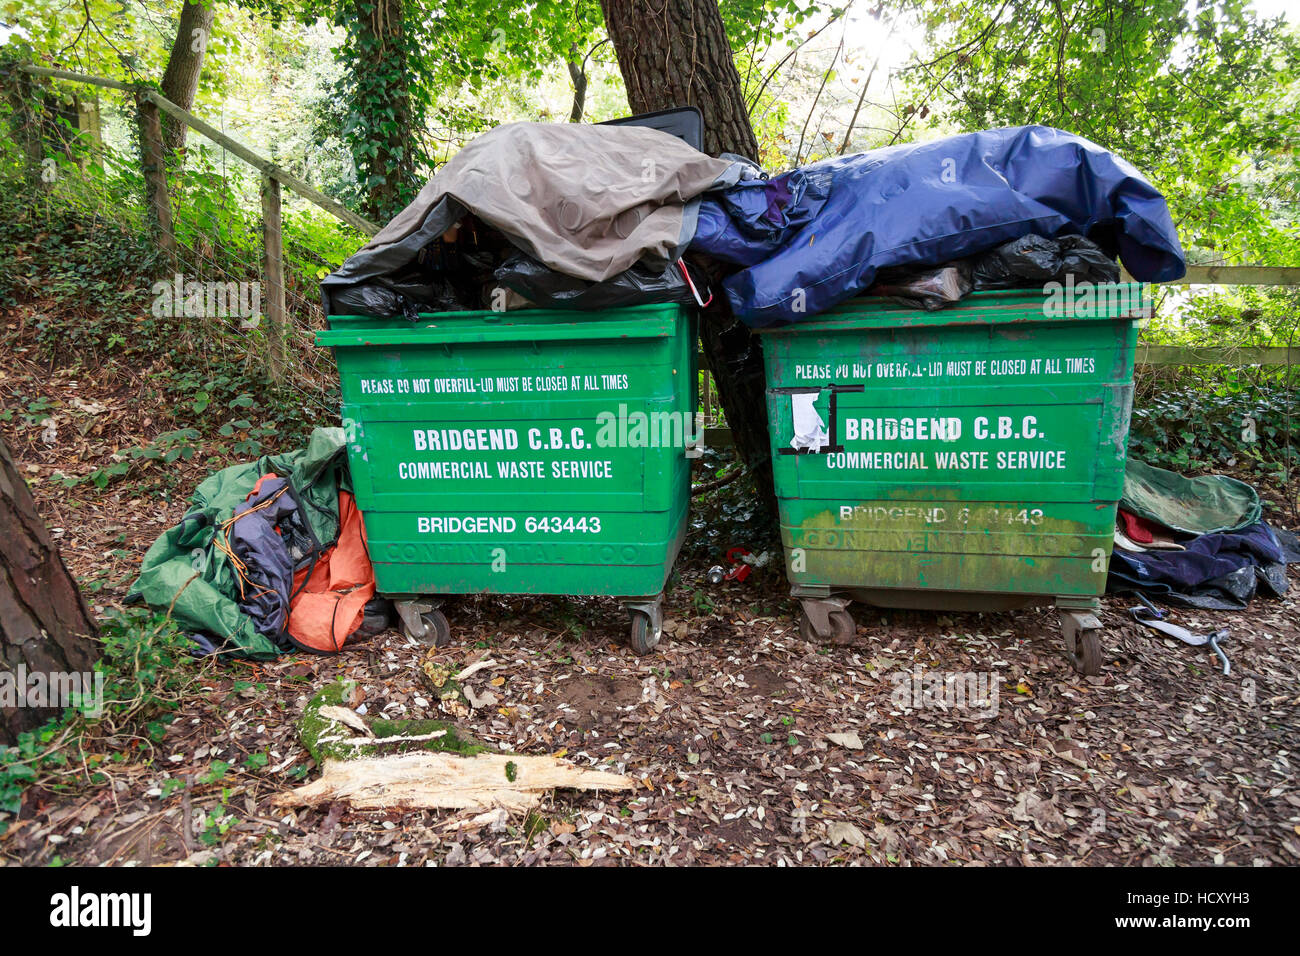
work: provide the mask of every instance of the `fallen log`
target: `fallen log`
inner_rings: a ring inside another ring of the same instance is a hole
[[[313,806],[342,800],[355,809],[459,809],[486,810],[498,806],[510,810],[528,810],[539,806],[544,795],[554,789],[605,790],[631,790],[637,785],[632,778],[619,774],[581,768],[557,757],[486,753],[469,756],[436,752],[416,752],[350,760],[325,760],[323,776],[310,784],[275,796],[271,801],[276,807]]]

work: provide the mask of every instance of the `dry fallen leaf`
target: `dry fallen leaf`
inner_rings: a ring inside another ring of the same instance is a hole
[[[1067,824],[1063,816],[1051,800],[1046,800],[1031,792],[1025,791],[1019,794],[1016,804],[1012,809],[1012,819],[1021,822],[1031,822],[1038,831],[1046,836],[1058,836],[1067,829]]]
[[[472,688],[465,686],[462,689],[462,693],[472,709],[477,709],[496,705],[499,701],[495,694],[489,691],[485,691],[482,695],[478,695]]]
[[[866,841],[862,831],[853,824],[846,821],[834,821],[827,826],[827,839],[833,844],[846,844],[856,847],[865,847]]]

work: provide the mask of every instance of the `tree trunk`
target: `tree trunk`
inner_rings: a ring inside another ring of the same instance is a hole
[[[196,95],[205,54],[215,16],[215,0],[184,0],[176,35],[161,83],[161,94],[186,111],[191,109]],[[175,152],[184,147],[187,125],[165,114],[162,118],[164,145],[171,166]]]
[[[704,118],[703,150],[713,155],[730,152],[758,159],[758,145],[752,129],[733,56],[716,0],[601,0],[606,29],[614,45],[632,111],[639,113],[684,106],[697,106]]]
[[[721,275],[716,273],[710,276],[713,299],[701,312],[700,333],[702,351],[717,388],[717,394],[738,455],[751,476],[758,496],[757,504],[769,519],[775,517],[776,505],[766,408],[766,379],[760,338],[734,316],[720,283]]]
[[[9,122],[12,134],[12,142],[21,144],[25,161],[24,176],[28,184],[34,186],[42,183],[43,162],[45,155],[42,133],[40,103],[36,97],[35,87],[32,77],[11,64],[6,81],[6,97],[10,106]]]
[[[716,155],[725,151],[757,159],[758,146],[747,111],[740,80],[716,0],[601,0],[607,32],[613,42],[632,111],[640,113],[693,105],[703,114],[703,151]],[[756,482],[761,506],[773,511],[771,459],[766,422],[764,374],[760,341],[734,317],[715,277],[713,304],[702,313],[701,341],[738,453]]]
[[[574,88],[574,93],[569,121],[571,123],[580,123],[584,114],[586,93],[588,84],[585,60],[579,62],[577,58],[579,51],[575,43],[572,48],[575,59],[567,61],[567,66]]]
[[[29,687],[32,675],[45,675],[46,686],[53,686],[53,676],[89,673],[98,654],[93,638],[95,625],[77,587],[66,568],[37,510],[33,497],[16,468],[5,443],[0,438],[0,670],[10,672],[0,677],[0,744],[12,743],[19,732],[32,729],[62,712],[62,706],[16,706],[20,673],[26,673]]]
[[[355,21],[348,28],[356,31],[355,46],[357,57],[350,65],[359,109],[369,110],[374,114],[368,130],[367,155],[363,158],[353,157],[366,187],[362,213],[376,222],[385,222],[403,208],[411,198],[410,188],[415,179],[415,138],[423,131],[413,127],[410,86],[394,84],[392,77],[408,75],[407,54],[403,40],[405,31],[405,8],[402,0],[351,0],[355,9]],[[381,124],[377,118],[385,113],[391,115],[391,122]]]

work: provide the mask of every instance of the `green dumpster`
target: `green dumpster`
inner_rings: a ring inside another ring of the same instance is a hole
[[[415,321],[332,316],[316,342],[333,349],[339,370],[350,470],[380,593],[394,598],[409,635],[438,644],[447,639],[447,621],[438,608],[446,594],[615,595],[629,609],[633,650],[646,654],[659,639],[662,590],[685,534],[689,494],[689,460],[695,456],[695,316],[677,305],[651,305],[595,313],[534,310],[511,312],[473,311],[422,315]]]
[[[1101,661],[1097,597],[1103,592],[1124,475],[1137,327],[1151,306],[1141,284],[1120,284],[974,293],[955,307],[927,313],[876,298],[851,301],[804,323],[761,329],[766,367],[769,423],[783,543],[793,595],[802,602],[802,629],[809,638],[845,640],[855,631],[847,606],[853,600],[889,608],[1004,610],[1035,604],[1056,604],[1071,659],[1083,673],[1096,673]]]

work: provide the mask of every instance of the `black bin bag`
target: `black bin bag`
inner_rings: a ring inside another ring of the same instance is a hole
[[[1067,275],[1073,275],[1075,282],[1087,281],[1098,284],[1118,282],[1119,267],[1097,244],[1082,236],[1070,235],[1052,239],[1030,234],[1001,245],[973,259],[973,285],[976,290],[1025,288],[1040,287],[1049,282],[1065,282]]]
[[[515,292],[539,308],[591,311],[654,303],[674,303],[695,306],[695,299],[677,264],[673,263],[661,270],[638,264],[601,282],[590,282],[556,272],[537,260],[523,253],[515,253],[506,259],[494,273],[496,284]],[[701,296],[707,299],[707,293],[701,288]]]

